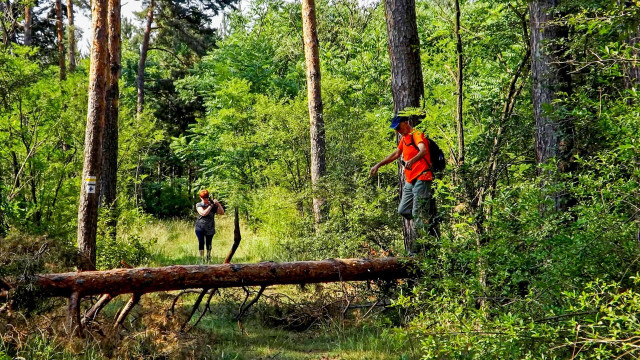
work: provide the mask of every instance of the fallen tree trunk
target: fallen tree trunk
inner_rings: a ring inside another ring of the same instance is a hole
[[[336,259],[279,263],[273,262],[263,262],[254,264],[188,265],[153,268],[119,269],[104,271],[94,271],[36,275],[36,283],[42,295],[70,297],[74,292],[82,296],[88,296],[108,293],[112,296],[128,293],[144,294],[145,293],[196,288],[222,288],[246,286],[265,286],[281,284],[302,284],[345,281],[387,280],[411,277],[413,261],[396,258],[379,258],[377,259]]]

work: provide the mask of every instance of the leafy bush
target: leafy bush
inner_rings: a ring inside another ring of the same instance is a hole
[[[103,270],[122,267],[122,261],[129,265],[134,267],[143,264],[149,260],[151,256],[149,249],[158,240],[154,239],[148,239],[144,242],[141,237],[137,235],[128,235],[115,239],[105,236],[98,239],[97,244],[97,270]]]
[[[177,184],[173,184],[166,181],[160,182],[148,183],[143,187],[142,208],[148,213],[158,217],[181,217],[190,214],[193,208],[192,197],[187,193],[185,189]]]

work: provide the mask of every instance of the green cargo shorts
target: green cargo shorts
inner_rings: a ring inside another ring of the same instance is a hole
[[[427,181],[417,180],[413,183],[405,182],[400,203],[398,207],[398,213],[405,218],[410,220],[414,219],[414,227],[418,235],[422,235],[426,234],[427,227],[430,226],[435,214],[432,214],[432,190],[431,192],[432,181]]]

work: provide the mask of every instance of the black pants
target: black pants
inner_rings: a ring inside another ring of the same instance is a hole
[[[210,251],[212,247],[212,242],[213,234],[211,235],[206,235],[205,231],[201,230],[196,230],[195,232],[198,239],[199,247],[199,251],[203,251],[205,247],[205,241],[206,243],[206,249]]]

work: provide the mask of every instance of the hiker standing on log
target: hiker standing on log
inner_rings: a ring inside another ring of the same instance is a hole
[[[378,172],[379,168],[390,163],[399,158],[401,163],[404,167],[405,178],[406,182],[403,187],[402,196],[397,212],[406,219],[413,219],[416,232],[424,234],[428,227],[433,229],[432,222],[435,215],[432,209],[432,181],[434,177],[427,140],[423,133],[413,128],[409,122],[409,118],[395,115],[392,120],[390,127],[402,136],[396,150],[384,159],[372,167],[370,171],[370,176],[374,176]]]
[[[209,263],[212,244],[212,239],[215,232],[215,221],[214,216],[215,214],[222,215],[224,214],[224,208],[217,199],[211,199],[209,192],[205,188],[199,192],[200,202],[196,204],[196,209],[198,213],[198,217],[195,223],[195,232],[198,239],[200,257],[204,262],[204,249],[206,244],[207,253],[206,260]]]

